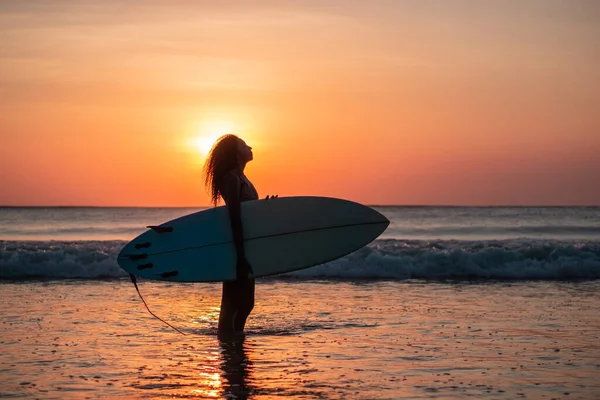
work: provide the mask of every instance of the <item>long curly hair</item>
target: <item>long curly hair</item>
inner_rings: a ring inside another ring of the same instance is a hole
[[[216,206],[222,194],[222,188],[224,176],[230,171],[238,166],[238,144],[240,139],[236,135],[230,134],[226,134],[219,138],[212,147],[206,159],[204,167],[205,185],[211,197],[211,203]]]

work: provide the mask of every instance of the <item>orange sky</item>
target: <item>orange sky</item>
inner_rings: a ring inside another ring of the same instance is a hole
[[[326,195],[372,204],[559,205],[600,204],[600,51],[600,6],[591,1],[301,1],[57,1],[0,2],[0,205],[196,206],[208,205],[201,175],[205,143],[228,130],[238,134],[254,147],[255,158],[246,171],[262,195]]]

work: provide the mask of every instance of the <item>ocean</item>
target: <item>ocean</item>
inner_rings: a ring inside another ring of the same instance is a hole
[[[166,208],[0,207],[0,385],[0,397],[56,399],[103,398],[346,398],[350,399],[461,398],[600,398],[600,316],[600,207],[419,207],[373,206],[392,221],[382,236],[367,246],[343,258],[319,266],[257,281],[256,304],[243,338],[220,341],[215,337],[220,297],[220,284],[140,281],[140,289],[151,310],[186,333],[181,335],[148,314],[124,271],[116,264],[116,255],[125,243],[152,226],[201,209]]]

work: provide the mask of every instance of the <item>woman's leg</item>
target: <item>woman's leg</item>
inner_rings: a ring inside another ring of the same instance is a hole
[[[241,282],[236,281],[223,283],[223,288],[218,328],[218,334],[239,333],[243,332],[247,318],[251,312],[254,306],[255,279],[249,279]]]

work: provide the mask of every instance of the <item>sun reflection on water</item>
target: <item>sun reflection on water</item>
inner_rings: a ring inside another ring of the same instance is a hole
[[[223,392],[221,376],[217,368],[220,361],[220,356],[218,352],[214,351],[205,352],[205,358],[204,365],[200,366],[200,370],[197,374],[197,384],[198,388],[191,390],[190,393],[194,395],[199,395],[203,397],[214,398],[219,398]]]
[[[201,389],[194,389],[190,391],[190,394],[204,397],[215,398],[219,398],[222,393],[222,386],[220,374],[217,372],[209,373],[211,372],[198,372],[198,385]]]
[[[209,309],[197,310],[194,314],[189,320],[194,324],[198,324],[207,325],[211,326],[215,324],[219,317],[220,309],[219,307],[210,307]]]

